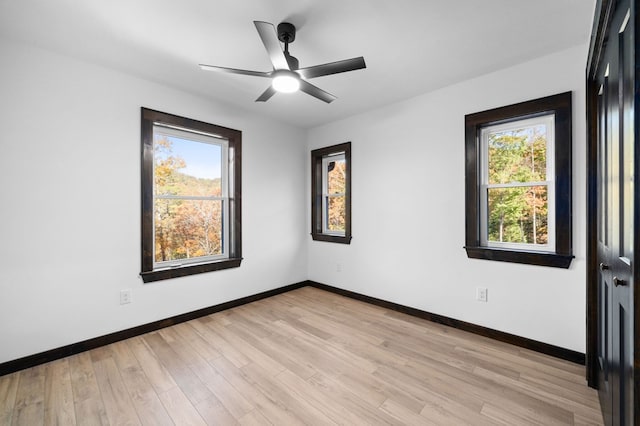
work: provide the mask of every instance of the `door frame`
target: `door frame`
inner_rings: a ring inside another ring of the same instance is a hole
[[[587,207],[586,228],[587,236],[586,269],[586,377],[589,387],[598,388],[597,348],[598,338],[598,275],[597,252],[598,247],[597,234],[598,207],[597,192],[598,178],[597,171],[598,163],[597,102],[599,89],[596,82],[596,72],[600,63],[606,42],[605,38],[618,0],[597,0],[595,10],[586,71],[586,91],[587,135],[586,171]],[[632,273],[633,299],[633,365],[635,366],[633,374],[633,400],[635,408],[640,406],[640,293],[638,284],[639,280],[640,268],[636,268],[634,262]],[[640,79],[636,76],[634,83],[635,96],[634,107],[634,132],[635,144],[634,151],[635,159],[639,158],[640,148]],[[634,187],[634,224],[638,236],[640,227],[640,162],[636,159],[634,169],[636,180]],[[631,18],[634,22],[634,29],[637,33],[640,23],[636,7],[636,0],[631,0],[633,13]],[[640,253],[640,236],[634,239],[634,253]],[[634,424],[640,424],[640,410],[634,410]],[[635,63],[640,63],[640,49],[634,47]],[[636,36],[636,45],[640,44]],[[640,256],[634,260],[640,261]]]

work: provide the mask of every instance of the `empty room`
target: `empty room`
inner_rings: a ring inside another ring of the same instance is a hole
[[[640,185],[634,184],[640,165],[640,121],[636,0],[415,0],[391,1],[247,0],[120,1],[0,0],[0,255],[0,425],[318,425],[347,424],[440,425],[640,425],[639,270],[633,258],[640,245],[634,226],[640,218]]]

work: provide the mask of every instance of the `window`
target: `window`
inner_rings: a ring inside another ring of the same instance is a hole
[[[571,92],[560,94],[465,116],[466,150],[466,249],[468,257],[567,268],[572,261],[571,184]]]
[[[240,208],[241,132],[169,114],[142,108],[142,277],[144,282],[148,282],[240,266],[241,260],[241,237]]]
[[[546,179],[554,177],[553,158],[546,155],[554,150],[554,113],[538,117],[530,118],[482,128],[480,139],[481,147],[480,218],[481,242],[482,246],[553,252],[555,248],[555,217],[548,212],[553,211],[554,189],[554,181]]]
[[[351,144],[349,142],[315,150],[311,153],[312,161],[312,238],[316,240],[349,244],[351,240],[351,180],[350,176]]]

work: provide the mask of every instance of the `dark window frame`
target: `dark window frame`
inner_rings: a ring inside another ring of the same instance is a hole
[[[310,151],[311,153],[311,209],[312,213],[311,222],[312,226],[311,235],[313,240],[318,241],[331,242],[345,244],[349,244],[352,238],[351,231],[351,141],[339,144]],[[344,153],[346,165],[345,218],[345,236],[328,234],[323,232],[322,195],[323,179],[322,161],[324,157],[338,153]]]
[[[239,267],[242,260],[241,215],[241,162],[242,132],[240,131],[142,107],[141,112],[141,271],[140,275],[145,283],[225,269]],[[153,216],[154,212],[153,201],[153,169],[154,165],[153,138],[153,123],[161,123],[219,135],[227,139],[229,146],[229,181],[231,188],[229,195],[229,239],[229,257],[224,259],[186,265],[172,268],[154,269],[153,264],[153,258],[155,250],[153,246]]]
[[[465,249],[469,258],[493,260],[553,267],[568,268],[573,258],[572,245],[572,92],[558,94],[476,113],[465,115],[465,210],[466,216],[465,239]],[[555,209],[556,243],[555,252],[545,252],[487,247],[480,244],[480,131],[484,127],[551,113],[555,114]]]

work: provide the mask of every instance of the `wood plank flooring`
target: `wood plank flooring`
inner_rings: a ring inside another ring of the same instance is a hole
[[[587,387],[582,366],[309,287],[300,289],[167,328],[22,371],[0,377],[0,425],[284,425],[381,424],[404,425],[602,425],[596,391]]]

